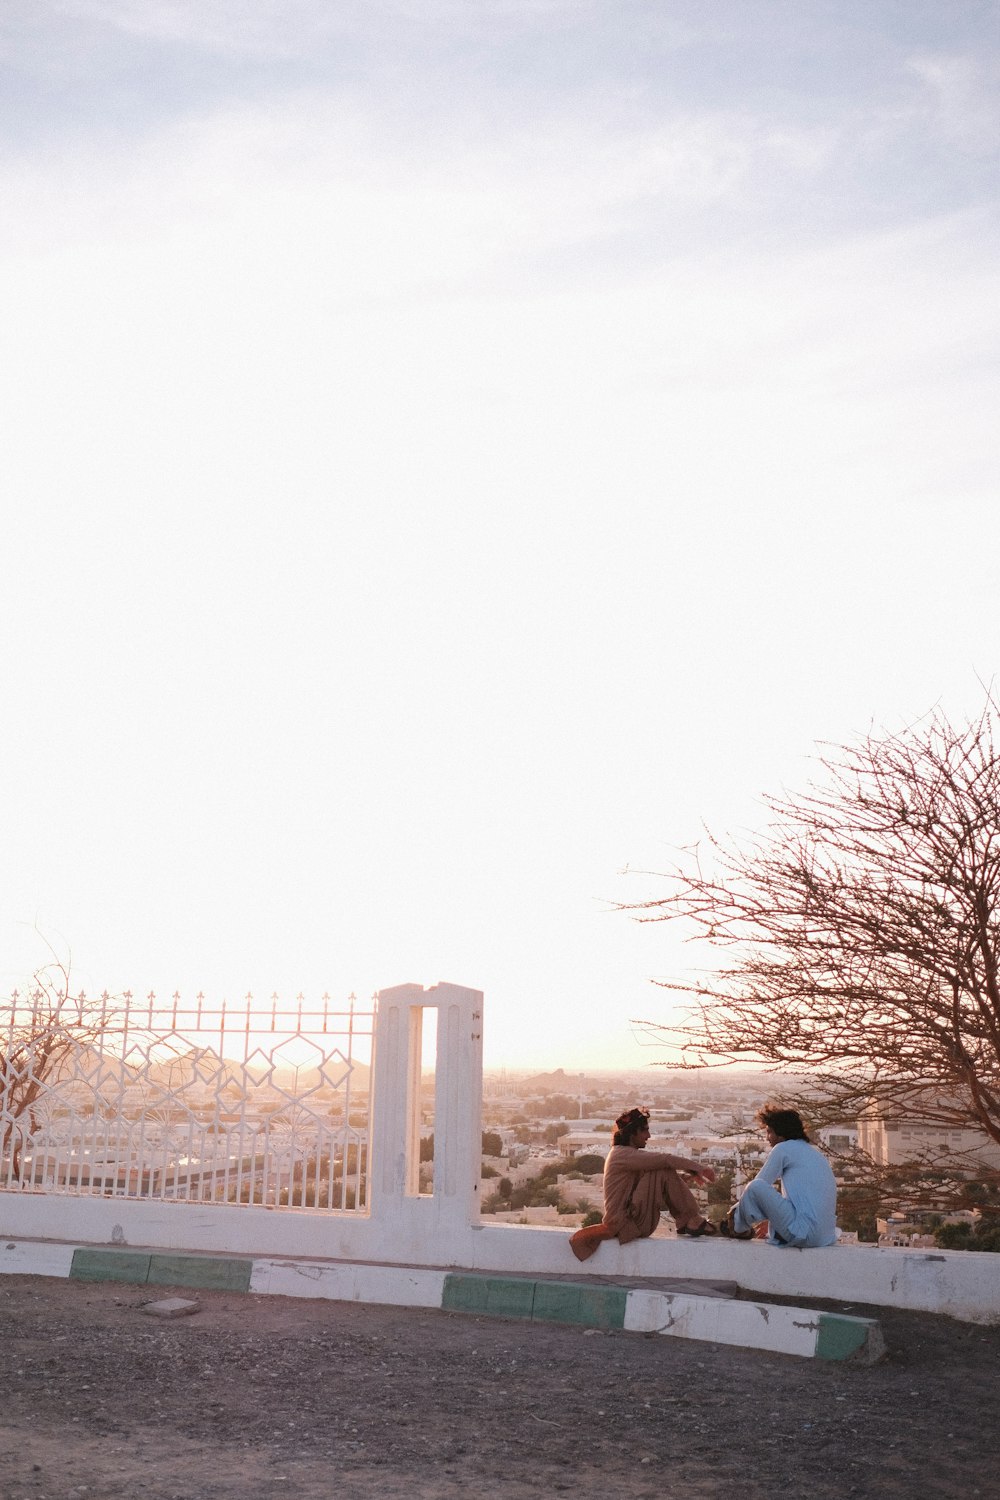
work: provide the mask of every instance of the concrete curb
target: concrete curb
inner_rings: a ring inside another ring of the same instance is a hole
[[[592,1328],[659,1334],[808,1357],[873,1363],[883,1356],[886,1349],[879,1324],[875,1320],[816,1312],[801,1308],[673,1292],[566,1282],[550,1282],[449,1273],[445,1279],[443,1305],[445,1309],[581,1325]]]
[[[875,1320],[784,1305],[742,1301],[729,1301],[638,1290],[629,1292],[625,1326],[627,1330],[668,1335],[806,1357],[874,1364],[887,1352],[880,1324]]]
[[[220,1290],[428,1308],[570,1325],[590,1329],[659,1334],[805,1357],[872,1364],[886,1352],[878,1321],[781,1305],[733,1300],[724,1296],[571,1281],[468,1273],[431,1268],[173,1253],[146,1250],[7,1241],[0,1245],[0,1273],[59,1277],[93,1281]]]

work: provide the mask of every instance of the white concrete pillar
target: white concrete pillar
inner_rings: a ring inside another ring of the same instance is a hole
[[[478,1222],[481,1151],[483,993],[443,982],[428,989],[410,983],[378,992],[369,1173],[371,1218],[409,1239],[421,1240],[445,1226],[465,1227]],[[436,1013],[436,1037],[433,1193],[419,1195],[419,1174],[421,1037],[425,1013]]]

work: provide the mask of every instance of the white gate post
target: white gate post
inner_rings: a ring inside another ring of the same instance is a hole
[[[369,1171],[371,1219],[405,1236],[414,1235],[421,1243],[441,1229],[462,1229],[478,1222],[481,1156],[483,992],[441,982],[427,990],[411,983],[378,992]],[[419,1194],[420,1095],[421,1043],[423,1011],[437,1010],[437,1040],[435,1082],[433,1193]],[[423,1243],[413,1245],[414,1252],[432,1248]]]

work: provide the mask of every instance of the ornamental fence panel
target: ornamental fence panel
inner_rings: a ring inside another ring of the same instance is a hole
[[[375,1004],[361,1010],[352,995],[340,1009],[326,996],[310,1006],[301,995],[289,1006],[274,995],[263,1005],[248,994],[243,1003],[211,1005],[201,993],[188,1005],[176,993],[166,1003],[155,996],[73,996],[43,980],[39,987],[0,1001],[0,1191],[106,1196],[358,1213],[367,1211],[369,1112]]]

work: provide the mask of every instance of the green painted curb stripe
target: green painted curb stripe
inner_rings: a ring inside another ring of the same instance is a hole
[[[151,1256],[148,1252],[113,1251],[79,1248],[74,1251],[69,1277],[83,1280],[124,1282],[141,1285],[147,1283]]]
[[[193,1256],[153,1254],[150,1258],[149,1282],[155,1284],[243,1292],[249,1291],[253,1263],[249,1260]]]
[[[873,1329],[879,1326],[871,1320],[856,1318],[838,1314],[820,1313],[816,1347],[816,1357],[832,1360],[846,1360],[864,1348]]]
[[[98,1281],[124,1282],[136,1285],[169,1285],[245,1292],[249,1290],[253,1264],[252,1260],[176,1255],[163,1255],[146,1252],[78,1248],[74,1252],[69,1274],[71,1278]]]
[[[442,1309],[559,1322],[608,1329],[623,1329],[628,1291],[620,1288],[561,1283],[537,1282],[521,1278],[496,1278],[449,1273],[445,1278],[442,1297]]]
[[[537,1282],[532,1316],[534,1320],[566,1323],[604,1329],[623,1329],[628,1292],[624,1289],[605,1286],[589,1286],[576,1284]]]
[[[531,1318],[534,1296],[535,1282],[520,1278],[481,1277],[450,1273],[445,1276],[442,1297],[442,1309],[447,1310],[473,1312],[502,1316]]]

